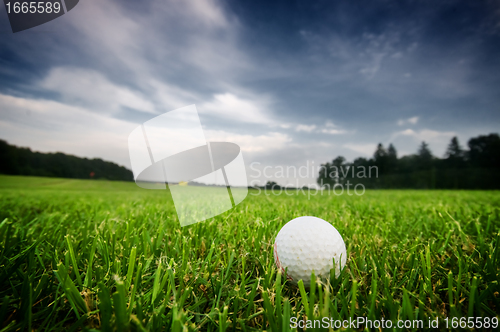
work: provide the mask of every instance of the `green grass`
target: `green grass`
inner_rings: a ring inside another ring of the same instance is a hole
[[[444,318],[463,317],[498,317],[500,309],[499,283],[500,275],[500,191],[368,191],[362,196],[309,196],[300,192],[293,196],[256,196],[254,191],[236,208],[211,220],[180,228],[168,191],[142,190],[132,183],[0,176],[0,331],[37,330],[74,331],[92,329],[104,331],[191,330],[225,331],[288,330],[291,317],[346,319],[360,317],[391,320],[406,319],[439,320],[439,330],[446,330]],[[292,286],[278,273],[273,261],[272,244],[279,229],[289,220],[302,215],[313,215],[331,222],[343,236],[347,246],[348,262],[340,277],[314,284],[310,290]]]

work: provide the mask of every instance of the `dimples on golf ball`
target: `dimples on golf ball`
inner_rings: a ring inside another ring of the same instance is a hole
[[[347,257],[345,244],[341,235],[331,224],[319,218],[308,216],[304,216],[292,220],[282,227],[275,239],[274,248],[274,257],[276,265],[284,274],[287,268],[287,278],[296,284],[298,280],[302,279],[306,287],[309,287],[311,272],[314,270],[316,276],[328,277],[331,269],[333,268],[333,260],[335,260],[335,273],[337,278],[340,274],[340,270],[345,266]]]

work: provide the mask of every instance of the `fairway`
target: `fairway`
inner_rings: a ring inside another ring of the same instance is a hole
[[[363,196],[333,195],[326,192],[312,196],[302,190],[293,195],[264,195],[252,190],[243,202],[227,212],[207,221],[181,228],[168,191],[140,189],[132,182],[119,182],[9,176],[0,176],[0,323],[5,331],[33,330],[168,331],[196,330],[211,331],[278,331],[290,329],[291,318],[347,320],[362,317],[373,320],[388,320],[396,324],[397,320],[423,321],[426,330],[429,322],[438,319],[438,330],[452,330],[452,317],[484,317],[489,319],[489,330],[493,330],[492,321],[498,321],[500,309],[500,233],[500,191],[367,190]],[[308,215],[328,220],[342,235],[347,246],[348,261],[340,277],[314,284],[308,289],[289,285],[275,267],[272,248],[275,236],[284,224],[294,218]],[[415,326],[393,330],[421,330]]]

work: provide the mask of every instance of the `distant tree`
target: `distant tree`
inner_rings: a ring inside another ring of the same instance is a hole
[[[464,154],[464,152],[460,145],[457,137],[456,136],[451,139],[451,140],[449,144],[445,153],[445,157],[454,159],[463,158]]]
[[[423,140],[419,148],[418,153],[417,155],[421,158],[432,159],[432,153],[430,149],[429,150],[429,145],[424,141]]]
[[[393,144],[391,143],[388,148],[387,153],[387,170],[388,172],[392,172],[396,171],[398,167],[398,163],[397,152]]]
[[[428,144],[424,141],[423,141],[420,146],[417,153],[417,158],[418,168],[421,170],[426,170],[431,168],[432,166],[433,156]]]
[[[133,181],[133,175],[131,171],[122,166],[99,159],[87,159],[61,153],[44,153],[34,152],[27,148],[18,147],[10,144],[3,140],[0,140],[0,169],[0,173],[15,175],[25,175],[55,177],[89,179],[93,173],[93,178],[98,179]]]
[[[377,146],[376,150],[374,154],[374,158],[375,162],[377,162],[381,160],[381,159],[386,157],[387,156],[387,152],[381,143],[380,142]]]
[[[483,135],[470,139],[468,143],[469,148],[468,157],[470,164],[475,167],[494,168],[500,168],[500,138],[498,134],[490,134],[488,135]]]
[[[376,150],[373,157],[375,165],[378,169],[379,170],[379,174],[386,174],[388,170],[388,164],[389,158],[387,150],[385,149],[381,143],[380,142],[377,146]]]
[[[346,164],[346,160],[343,156],[339,156],[332,161],[332,166],[329,173],[331,178],[332,178],[332,183],[343,183],[347,180],[344,176],[344,172],[347,172],[347,167],[350,166]]]
[[[500,137],[497,133],[471,138],[468,143],[468,151],[462,147],[457,137],[452,138],[442,159],[435,157],[426,142],[421,142],[416,153],[398,158],[396,148],[390,143],[386,150],[381,143],[377,144],[372,159],[357,158],[351,163],[346,163],[346,159],[340,156],[322,166],[317,180],[320,185],[330,184],[330,186],[337,184],[344,184],[348,179],[352,183],[360,183],[369,188],[436,188],[443,189],[447,188],[462,189],[500,189]],[[374,172],[373,166],[378,167]]]
[[[324,164],[321,164],[321,166],[319,170],[317,181],[317,184],[322,187],[327,184],[329,185],[332,183],[331,182],[328,176],[328,171],[331,166],[332,165],[328,162]]]
[[[364,167],[366,168],[371,165],[371,162],[365,158],[361,157],[357,158],[353,161],[353,166],[358,167]]]
[[[392,158],[397,159],[397,152],[393,144],[391,143],[388,148],[388,156]]]
[[[339,156],[333,159],[331,163],[322,164],[319,173],[317,181],[318,185],[322,186],[329,185],[331,186],[342,181],[341,177],[342,173],[341,168],[346,166],[345,163],[346,159],[342,156]]]
[[[280,190],[282,187],[274,181],[268,181],[265,186],[266,189],[275,190]]]
[[[405,173],[409,173],[413,172],[417,170],[418,159],[417,155],[413,154],[414,155],[409,155],[403,156],[399,159],[398,160],[398,168],[399,172]]]
[[[449,144],[445,153],[445,157],[444,164],[446,168],[461,168],[465,166],[465,157],[466,153],[465,152],[460,145],[457,137],[456,136],[451,139]]]
[[[343,156],[339,156],[332,161],[332,166],[335,166],[339,168],[340,171],[340,167],[344,166],[344,164],[346,160]]]

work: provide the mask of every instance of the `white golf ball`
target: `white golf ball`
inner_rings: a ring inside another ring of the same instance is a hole
[[[345,244],[341,235],[331,224],[319,218],[308,216],[304,216],[292,220],[283,226],[276,237],[274,245],[274,257],[276,265],[281,271],[292,283],[296,284],[301,278],[306,287],[310,287],[310,282],[311,272],[314,271],[315,275],[325,278],[329,277],[331,268],[335,268],[335,276],[339,276],[346,263],[347,256]]]

